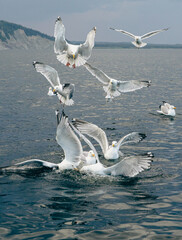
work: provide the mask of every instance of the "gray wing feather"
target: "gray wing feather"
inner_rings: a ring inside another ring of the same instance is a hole
[[[145,39],[157,34],[163,31],[167,31],[169,29],[167,28],[164,29],[152,31],[141,36],[141,39]]]
[[[78,163],[82,155],[83,151],[82,146],[78,138],[71,128],[68,121],[68,118],[62,113],[61,121],[60,122],[57,128],[56,138],[57,142],[62,148],[64,151],[66,160],[72,163]]]
[[[135,39],[135,35],[134,35],[131,33],[124,30],[117,29],[113,28],[110,27],[111,30],[114,30],[122,33],[131,37]]]
[[[149,87],[150,85],[150,81],[143,81],[135,80],[131,80],[129,81],[118,81],[117,88],[118,86],[117,90],[122,93],[123,92],[130,92],[140,89],[144,87]]]
[[[152,160],[152,157],[150,156],[129,156],[131,157],[126,157],[118,163],[112,166],[107,168],[104,170],[105,174],[109,174],[114,176],[121,175],[129,177],[133,177],[135,176],[146,169],[148,169],[150,168],[150,164]]]
[[[169,108],[167,106],[163,105],[161,106],[161,110],[164,114],[168,114]]]
[[[81,44],[78,49],[78,53],[85,59],[87,60],[91,55],[92,50],[94,46],[95,35],[96,33],[96,28],[94,27],[87,35],[87,37],[85,43]]]
[[[85,134],[89,136],[90,137],[94,138],[99,144],[100,145],[103,152],[104,154],[109,147],[107,137],[104,131],[100,128],[94,124],[81,120],[75,119],[73,119],[73,125],[83,134]]]
[[[146,134],[141,133],[137,132],[134,132],[130,133],[120,139],[117,144],[118,150],[120,147],[121,146],[125,144],[133,143],[137,143],[141,141],[145,138],[146,138]]]
[[[58,72],[52,67],[48,65],[38,62],[34,61],[33,64],[33,65],[35,68],[37,72],[39,72],[46,78],[53,88],[56,86],[60,85],[60,80],[58,74]]]
[[[111,78],[107,76],[104,72],[94,67],[87,63],[84,64],[84,65],[88,71],[102,83],[105,85],[109,83],[111,79]]]
[[[68,45],[65,38],[65,28],[62,22],[62,19],[59,17],[58,17],[55,23],[54,34],[55,39],[54,48],[54,52],[57,54],[63,53],[62,52],[67,50],[68,46]]]

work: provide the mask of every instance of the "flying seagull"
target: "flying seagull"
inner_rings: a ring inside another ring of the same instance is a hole
[[[177,108],[175,107],[172,105],[171,105],[168,103],[164,101],[163,102],[159,107],[160,110],[157,110],[158,113],[168,116],[170,116],[174,117],[176,114],[175,109]]]
[[[58,73],[54,68],[50,66],[40,62],[35,61],[34,60],[33,65],[36,71],[41,73],[48,81],[51,85],[52,87],[49,88],[48,94],[49,96],[53,96],[57,95],[58,98],[63,105],[73,105],[74,103],[73,99],[72,99],[75,87],[74,84],[67,83],[63,84],[60,83],[60,79],[59,78]]]
[[[122,33],[129,36],[135,40],[132,43],[135,47],[140,48],[144,47],[148,44],[143,42],[141,41],[145,39],[146,39],[159,33],[165,31],[166,31],[170,28],[167,28],[159,30],[152,31],[141,36],[135,36],[135,35],[124,30],[112,28],[110,27],[111,30],[114,30]]]
[[[104,85],[103,88],[104,90],[107,94],[105,98],[110,100],[118,96],[122,93],[131,92],[140,89],[144,87],[149,87],[151,82],[149,81],[132,80],[128,81],[122,81],[111,78],[102,71],[97,68],[92,66],[91,66],[88,62],[84,64],[85,68],[94,76]]]
[[[96,125],[92,123],[87,122],[82,120],[77,119],[73,119],[72,122],[75,127],[84,135],[86,135],[96,140],[99,144],[106,159],[116,159],[123,155],[120,151],[120,147],[125,144],[132,143],[137,143],[143,140],[146,136],[144,133],[134,132],[130,133],[123,137],[117,142],[118,141],[112,141],[112,143],[113,144],[109,145],[107,137],[105,132],[100,128]]]
[[[96,31],[96,27],[93,28],[87,35],[86,41],[82,44],[78,45],[74,45],[67,42],[65,38],[65,28],[62,22],[62,21],[61,17],[58,17],[55,24],[54,34],[55,40],[54,47],[54,51],[57,55],[57,58],[60,62],[69,67],[72,68],[78,67],[84,64],[90,57],[92,52],[92,48],[94,47],[94,43]]]

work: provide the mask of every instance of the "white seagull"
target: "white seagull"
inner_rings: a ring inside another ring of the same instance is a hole
[[[72,68],[78,67],[84,64],[90,57],[92,52],[92,48],[94,47],[94,43],[96,31],[96,27],[93,28],[88,34],[86,40],[83,44],[78,45],[74,45],[67,42],[65,38],[65,28],[62,22],[62,21],[61,17],[58,17],[55,24],[54,35],[55,38],[54,51],[57,54],[57,58],[60,62],[69,67]]]
[[[60,101],[60,103],[62,103],[65,105],[73,105],[74,103],[73,99],[72,99],[75,87],[74,84],[67,83],[63,84],[60,83],[60,78],[59,80],[58,72],[52,67],[43,63],[42,63],[35,61],[33,62],[33,66],[34,66],[36,71],[41,73],[48,81],[51,85],[52,87],[49,88],[48,94],[49,96],[53,96],[57,95],[57,96]]]
[[[159,33],[165,31],[166,31],[170,28],[167,28],[159,30],[152,31],[141,36],[135,36],[135,35],[124,30],[112,28],[110,27],[111,30],[114,30],[120,32],[133,38],[135,40],[132,43],[135,47],[140,48],[144,47],[148,44],[143,42],[141,41],[145,39],[146,39]]]
[[[109,100],[111,100],[116,97],[123,93],[135,91],[144,87],[149,87],[151,82],[149,81],[132,80],[128,81],[122,81],[111,78],[102,71],[97,68],[92,66],[88,63],[85,63],[84,65],[87,70],[94,76],[104,85],[103,88],[104,90],[107,94],[105,98]]]
[[[168,103],[164,101],[163,102],[159,107],[160,110],[157,110],[158,113],[168,116],[170,116],[174,117],[176,114],[175,109],[177,108],[175,107],[172,105],[171,105]]]
[[[125,144],[132,143],[137,143],[143,140],[146,136],[145,134],[137,132],[133,132],[128,134],[120,139],[117,143],[117,141],[112,141],[112,145],[109,145],[107,137],[105,132],[100,128],[96,125],[82,120],[74,119],[73,118],[72,122],[75,127],[84,135],[86,134],[88,136],[96,140],[99,144],[101,148],[104,155],[105,159],[117,159],[121,156],[123,156],[123,155],[120,151],[120,147]]]

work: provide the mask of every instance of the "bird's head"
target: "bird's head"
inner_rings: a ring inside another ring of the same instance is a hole
[[[91,150],[88,152],[88,156],[91,157],[95,157],[95,155],[93,151],[94,150]]]
[[[117,141],[113,141],[112,143],[112,147],[117,147]]]

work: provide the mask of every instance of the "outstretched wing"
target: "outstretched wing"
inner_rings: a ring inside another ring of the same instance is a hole
[[[94,67],[87,63],[84,64],[84,65],[88,71],[102,83],[105,85],[106,85],[110,82],[111,78],[107,76],[104,72],[100,70],[95,67]]]
[[[58,72],[52,67],[50,67],[50,66],[43,63],[38,62],[34,61],[33,64],[34,68],[35,66],[36,71],[41,73],[49,82],[53,88],[60,85],[60,80],[58,74]]]
[[[78,53],[85,59],[87,60],[91,55],[92,50],[94,46],[95,37],[96,31],[96,27],[94,27],[87,35],[87,37],[85,43],[81,44],[78,49]]]
[[[126,157],[118,163],[110,167],[105,168],[104,170],[105,174],[107,174],[115,176],[120,175],[129,177],[133,177],[135,176],[146,169],[149,169],[152,160],[153,154],[152,156],[148,155],[144,156],[134,156]]]
[[[72,163],[77,163],[79,162],[83,152],[82,146],[78,138],[71,128],[69,124],[69,123],[67,115],[66,117],[63,111],[60,122],[57,128],[56,138],[57,142],[62,148],[64,150],[65,158],[68,161]]]
[[[118,150],[120,147],[121,146],[125,144],[133,143],[137,143],[141,141],[145,138],[146,138],[146,134],[137,132],[134,132],[130,133],[120,139],[117,144]]]
[[[131,37],[135,39],[135,35],[134,35],[131,33],[124,30],[112,28],[110,27],[111,30],[114,30],[122,33]]]
[[[141,36],[141,39],[145,39],[157,34],[163,31],[166,31],[170,28],[166,28],[164,29],[152,31]]]
[[[99,144],[100,145],[103,152],[104,154],[109,147],[107,137],[104,131],[100,128],[94,124],[81,120],[75,119],[72,120],[74,126],[83,134],[85,134],[95,139]]]
[[[143,81],[135,80],[131,80],[129,81],[118,81],[117,86],[118,88],[117,89],[120,93],[125,92],[130,92],[140,89],[144,87],[149,87],[150,85],[150,81]]]
[[[54,33],[55,40],[54,47],[54,52],[57,54],[63,53],[62,52],[67,50],[68,46],[68,45],[65,38],[65,28],[62,22],[61,16],[60,18],[59,16],[56,20],[55,24]]]

